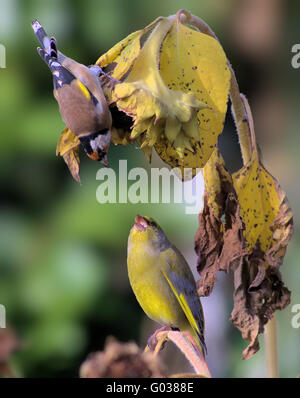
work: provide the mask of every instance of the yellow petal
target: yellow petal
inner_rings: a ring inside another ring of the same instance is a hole
[[[170,143],[173,143],[178,135],[181,129],[181,124],[176,118],[168,117],[166,123],[165,130],[165,134]]]

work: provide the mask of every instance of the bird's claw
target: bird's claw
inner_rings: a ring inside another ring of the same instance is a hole
[[[147,345],[151,351],[155,351],[159,343],[160,345],[160,349],[163,349],[167,341],[167,337],[165,333],[162,337],[162,335],[158,336],[163,332],[166,332],[170,330],[171,330],[171,326],[169,324],[158,329],[149,337],[147,341]]]
[[[102,85],[106,85],[112,92],[117,84],[121,82],[120,81],[111,76],[109,73],[106,73],[102,71],[102,73],[100,77],[102,84]]]

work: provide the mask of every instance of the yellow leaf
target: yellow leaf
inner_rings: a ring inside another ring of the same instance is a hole
[[[80,179],[79,174],[80,166],[79,151],[79,147],[76,148],[71,150],[67,152],[63,155],[64,160],[66,163],[68,167],[70,172],[75,180],[80,183]]]
[[[139,53],[140,49],[140,38],[144,31],[141,30],[133,33],[118,43],[111,49],[97,60],[96,64],[103,68],[109,64],[115,63],[115,67],[111,75],[116,79],[120,80],[126,73],[130,68]]]
[[[203,170],[203,174],[205,183],[205,188],[207,193],[208,199],[208,204],[213,210],[213,212],[216,218],[220,218],[224,212],[224,197],[223,199],[224,191],[224,185],[231,186],[232,184],[232,180],[231,176],[225,167],[225,163],[222,156],[216,147],[209,160],[206,164]]]
[[[244,232],[250,251],[259,241],[261,250],[265,252],[274,244],[270,227],[274,221],[279,211],[280,203],[276,187],[277,182],[267,171],[260,162],[258,158],[257,151],[254,151],[251,159],[248,164],[239,171],[233,175],[234,186],[238,195],[239,202],[241,206],[241,216],[245,224],[245,230]]]
[[[262,252],[267,254],[270,249],[275,250],[273,254],[279,258],[283,257],[282,253],[285,249],[292,233],[292,213],[290,208],[287,203],[285,192],[280,187],[277,180],[268,172],[260,161],[255,139],[254,127],[250,107],[245,97],[241,95],[250,123],[250,138],[251,158],[247,164],[240,170],[232,176],[234,187],[237,193],[239,202],[241,207],[240,214],[245,224],[245,229],[244,234],[248,247],[249,252],[257,245]],[[276,250],[281,252],[277,254]]]
[[[80,143],[79,139],[76,135],[72,133],[72,131],[67,128],[65,128],[62,133],[59,139],[56,151],[57,156],[62,156],[68,167],[71,174],[76,181],[80,182],[79,171],[80,167],[79,150]]]
[[[78,137],[69,129],[66,127],[61,134],[61,135],[58,142],[56,150],[56,154],[58,157],[58,155],[62,156],[66,153],[73,149],[78,147],[80,145],[80,141]]]
[[[162,78],[170,90],[180,90],[187,93],[193,93],[199,101],[209,106],[205,109],[198,110],[198,127],[194,124],[191,128],[191,123],[187,123],[183,128],[185,135],[189,137],[193,148],[196,141],[200,143],[194,148],[196,151],[193,157],[188,151],[184,150],[184,167],[203,167],[209,158],[216,145],[219,134],[222,132],[227,106],[228,95],[231,75],[227,63],[226,55],[218,41],[211,37],[183,25],[176,19],[171,29],[168,33],[162,45],[160,63],[160,70]],[[169,149],[163,156],[166,162],[173,165],[172,160],[168,157]]]
[[[141,42],[142,36],[148,32],[151,29],[159,22],[160,18],[159,18],[144,29],[134,32],[129,35],[124,39],[118,43],[107,52],[103,55],[97,60],[96,65],[98,65],[102,68],[113,64],[113,70],[111,76],[120,81],[129,70],[139,54],[141,47]]]

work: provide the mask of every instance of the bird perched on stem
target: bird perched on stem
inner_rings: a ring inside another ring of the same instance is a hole
[[[128,255],[127,259],[129,280],[136,297],[142,308],[148,317],[161,324],[180,329],[182,331],[188,331],[205,354],[206,348],[204,337],[204,318],[201,303],[197,293],[196,284],[191,271],[186,261],[183,256],[175,246],[171,244],[158,224],[151,217],[144,217],[137,215],[129,236],[128,243]]]
[[[106,154],[110,144],[112,119],[106,99],[103,92],[99,76],[104,73],[99,66],[93,65],[90,68],[67,57],[57,50],[56,41],[53,37],[49,38],[39,22],[36,20],[32,22],[33,30],[41,44],[42,48],[38,48],[38,53],[48,66],[53,76],[54,92],[54,96],[58,103],[62,118],[66,125],[79,139],[85,151],[89,157],[102,163],[107,166],[108,163]]]

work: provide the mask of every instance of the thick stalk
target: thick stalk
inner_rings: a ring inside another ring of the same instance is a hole
[[[265,344],[266,356],[267,378],[278,378],[278,364],[277,341],[277,326],[275,312],[273,318],[269,321],[265,327]]]

